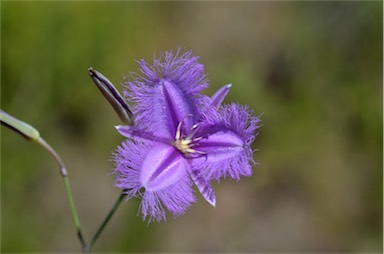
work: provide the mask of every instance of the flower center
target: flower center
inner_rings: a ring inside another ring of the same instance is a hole
[[[202,139],[202,137],[200,137],[194,138],[194,136],[198,130],[199,124],[195,124],[191,129],[188,135],[185,136],[181,134],[181,127],[183,120],[181,120],[178,125],[177,128],[175,137],[175,141],[172,143],[174,147],[184,154],[185,157],[190,157],[190,154],[198,154],[203,155],[207,153],[193,149],[193,147],[197,145],[199,143],[195,143],[198,141]]]
[[[184,154],[187,154],[194,151],[191,147],[192,140],[182,139],[176,139],[173,143],[174,147],[178,149],[178,150]]]

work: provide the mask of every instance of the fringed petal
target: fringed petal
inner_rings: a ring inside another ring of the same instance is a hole
[[[141,168],[140,180],[145,190],[141,207],[144,220],[148,215],[150,221],[154,219],[158,221],[165,219],[165,212],[163,208],[164,207],[176,216],[184,213],[185,211],[195,200],[191,186],[192,184],[188,174],[188,170],[189,164],[183,156],[171,146],[157,145],[150,150],[145,159]]]
[[[199,106],[206,103],[206,97],[197,93],[207,87],[204,74],[204,69],[203,65],[198,63],[198,57],[191,57],[191,51],[180,55],[180,49],[175,53],[172,51],[162,53],[160,59],[155,59],[153,65],[148,65],[145,61],[141,60],[139,64],[141,68],[142,75],[132,74],[132,79],[125,84],[128,89],[125,94],[129,101],[135,103],[132,109],[137,125],[150,131],[156,131],[169,137],[174,137],[177,126],[181,120],[185,120],[185,127],[190,129],[192,122],[197,120],[202,110]],[[186,116],[192,115],[192,118]]]
[[[163,145],[158,144],[151,149],[147,155],[144,161],[142,166],[140,179],[142,183],[146,190],[155,191],[160,190],[168,186],[173,184],[183,178],[189,168],[189,164],[186,160],[175,148],[171,146]]]
[[[239,180],[241,175],[248,176],[252,173],[252,166],[256,163],[253,159],[253,152],[251,145],[255,136],[255,130],[259,127],[260,119],[254,116],[249,111],[246,106],[242,106],[237,104],[224,105],[219,111],[215,109],[207,111],[202,122],[199,135],[204,137],[202,140],[198,141],[194,149],[204,152],[206,154],[193,159],[193,163],[194,167],[203,169],[200,173],[209,179],[214,179],[218,180],[223,177],[228,177]]]
[[[196,199],[193,193],[192,187],[192,183],[190,179],[186,174],[177,182],[163,189],[155,191],[145,191],[141,202],[140,207],[144,221],[148,216],[149,218],[148,222],[166,220],[166,213],[165,208],[173,214],[177,216],[184,214],[185,212]]]
[[[114,155],[116,180],[115,185],[119,188],[124,189],[128,199],[132,197],[141,197],[142,201],[140,207],[142,214],[144,220],[148,218],[150,222],[154,220],[159,221],[166,219],[166,209],[176,216],[183,214],[188,207],[196,200],[191,187],[192,183],[188,174],[189,168],[189,164],[181,154],[175,150],[172,146],[168,146],[149,142],[144,143],[131,141],[127,140],[119,147]]]
[[[125,140],[117,149],[113,156],[115,166],[114,173],[116,175],[115,186],[121,189],[126,190],[127,198],[130,198],[134,196],[140,196],[139,190],[142,188],[142,184],[140,180],[140,170],[146,156],[147,155],[151,147],[140,142],[136,142],[129,140]]]
[[[211,182],[199,174],[199,171],[191,170],[190,174],[193,181],[202,195],[208,203],[215,207],[216,205],[216,200],[215,193],[210,183]]]

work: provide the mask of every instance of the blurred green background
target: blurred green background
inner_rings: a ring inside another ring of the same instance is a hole
[[[199,201],[182,217],[148,225],[137,216],[138,199],[123,203],[95,246],[94,252],[382,252],[382,185],[383,181],[382,162],[382,105],[383,7],[381,2],[113,2],[27,2],[8,2],[1,1],[1,108],[38,128],[46,140],[60,153],[68,168],[84,234],[89,239],[120,193],[113,185],[111,153],[123,139],[113,127],[121,122],[89,78],[87,68],[91,66],[103,73],[121,90],[122,76],[138,69],[134,60],[143,58],[151,62],[155,52],[183,47],[192,50],[206,67],[211,87],[204,92],[209,95],[224,84],[234,83],[227,100],[249,105],[258,114],[263,113],[263,125],[254,144],[255,158],[260,164],[254,168],[254,175],[239,182],[225,180],[215,186],[218,207],[213,208],[198,195]],[[1,252],[81,252],[64,193],[64,187],[55,163],[37,144],[29,143],[2,126],[1,131]]]

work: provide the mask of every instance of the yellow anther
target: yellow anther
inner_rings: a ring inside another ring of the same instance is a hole
[[[185,154],[186,153],[188,153],[188,151],[190,148],[190,146],[189,146],[192,141],[190,140],[181,139],[177,139],[175,140],[173,145],[180,151]]]
[[[197,124],[192,127],[192,130],[190,134],[193,133],[192,135],[188,135],[182,139],[181,129],[182,121],[180,121],[178,125],[176,130],[175,141],[173,142],[173,146],[181,152],[188,158],[190,153],[202,154],[206,154],[207,153],[203,152],[193,149],[193,148],[196,144],[195,142],[202,139],[202,137],[192,139],[198,126]],[[188,115],[187,117],[191,116],[192,115]]]

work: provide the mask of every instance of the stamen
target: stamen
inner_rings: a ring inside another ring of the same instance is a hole
[[[184,120],[188,117],[192,117],[194,115],[189,114],[187,115],[181,119],[181,120],[178,124],[175,137],[176,140],[179,140],[181,136],[181,127]]]
[[[191,129],[186,138],[187,139],[192,139],[195,134],[196,134],[199,129],[200,125],[200,123],[196,123],[198,124],[193,125]]]
[[[175,138],[177,140],[179,140],[181,135],[181,130],[180,132],[182,121],[180,121],[177,127]]]
[[[197,150],[189,148],[185,150],[189,153],[194,153],[204,155],[208,154],[207,153],[202,151]]]
[[[182,133],[181,129],[184,119],[188,117],[191,117],[193,115],[187,115],[179,122],[176,131],[175,140],[173,143],[174,147],[184,154],[185,157],[189,158],[191,153],[192,154],[206,155],[207,153],[192,148],[192,147],[199,145],[195,142],[205,138],[203,137],[192,138],[195,136],[199,129],[200,125],[200,123],[193,125],[188,134],[183,138],[182,137]]]
[[[201,140],[205,137],[201,136],[199,137],[198,137],[192,140],[195,141],[193,142]]]

